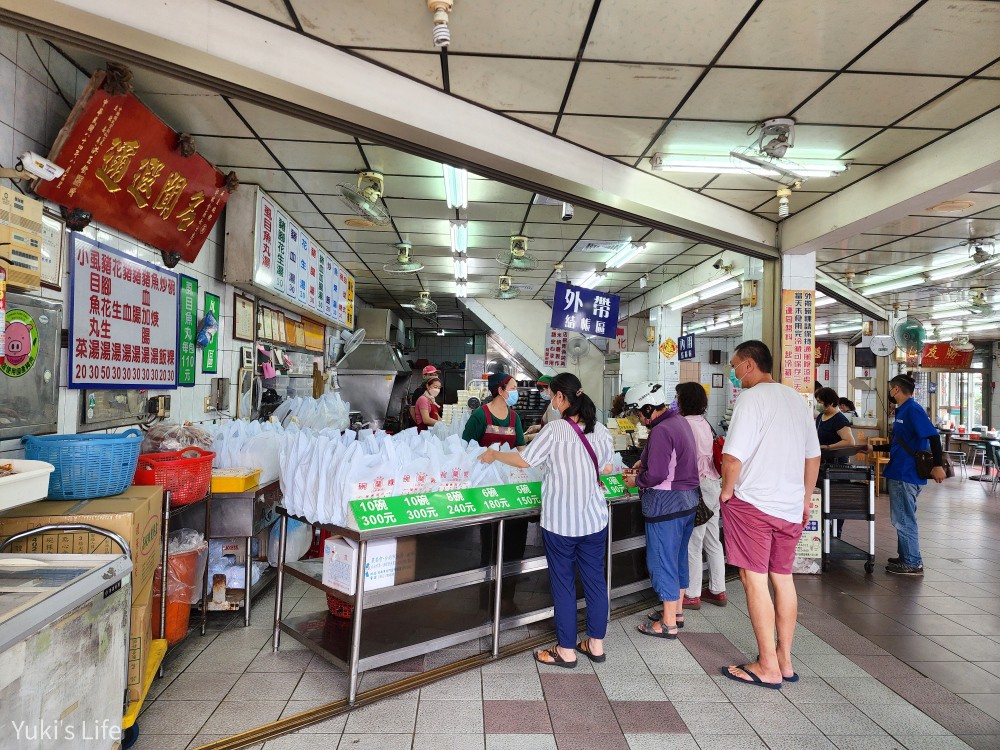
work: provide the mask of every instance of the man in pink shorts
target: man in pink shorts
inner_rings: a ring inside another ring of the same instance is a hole
[[[791,573],[796,545],[807,520],[808,501],[817,481],[820,458],[820,446],[810,410],[802,395],[772,379],[772,356],[766,345],[753,339],[738,345],[730,361],[733,379],[744,389],[736,401],[723,453],[721,505],[727,563],[740,568],[740,575],[747,595],[748,609],[760,653],[757,661],[742,665],[731,665],[720,670],[728,679],[778,690],[784,682],[799,680],[792,667],[791,650],[797,615],[797,597]],[[774,591],[773,601],[768,588],[769,579]]]

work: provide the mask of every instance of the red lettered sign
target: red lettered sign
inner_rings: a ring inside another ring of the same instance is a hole
[[[194,261],[227,201],[226,177],[204,158],[196,154],[186,158],[179,153],[178,135],[131,94],[112,95],[103,89],[105,71],[97,71],[73,109],[52,150],[50,159],[66,170],[59,179],[37,184],[36,193],[69,208],[79,208],[91,212],[95,218],[163,251],[178,253],[186,262]]]
[[[946,343],[930,343],[924,345],[921,363],[922,367],[931,368],[966,369],[971,367],[974,351],[958,351]]]

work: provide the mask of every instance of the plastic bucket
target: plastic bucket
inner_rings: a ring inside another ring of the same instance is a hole
[[[158,567],[153,580],[153,639],[165,637],[169,645],[175,645],[185,638],[189,625],[191,606],[195,591],[195,587],[204,565],[204,555],[208,547],[204,544],[187,552],[168,555],[168,572],[169,578],[166,608],[166,617],[165,636],[160,634],[161,583],[162,566]]]

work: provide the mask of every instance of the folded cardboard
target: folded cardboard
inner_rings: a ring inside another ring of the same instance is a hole
[[[368,541],[365,565],[365,591],[372,590],[413,581],[415,576],[415,557],[416,539],[411,536],[397,539]],[[323,570],[322,584],[350,595],[355,595],[358,566],[358,542],[343,537],[335,536],[326,539],[324,545]]]
[[[134,598],[131,613],[131,622],[128,658],[128,694],[130,702],[138,701],[141,697],[146,664],[148,660],[149,649],[152,638],[152,587],[148,586]]]
[[[160,560],[161,536],[162,488],[158,486],[132,486],[119,495],[84,501],[43,500],[11,509],[0,515],[0,542],[20,532],[47,525],[74,523],[87,524],[119,534],[129,543],[133,564],[132,597],[150,587],[154,572]],[[81,531],[77,532],[49,532],[18,541],[7,551],[27,553],[115,554],[120,552],[117,545],[108,538],[94,532]]]

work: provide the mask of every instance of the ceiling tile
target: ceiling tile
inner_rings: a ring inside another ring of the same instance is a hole
[[[512,111],[503,113],[514,119],[525,123],[550,134],[555,126],[557,118],[556,114],[521,112]]]
[[[238,174],[241,184],[253,184],[258,185],[268,192],[299,192],[298,188],[285,172],[278,170],[248,169],[239,169]]]
[[[287,8],[282,0],[232,0],[228,4],[235,5],[288,26],[293,26],[294,24],[288,12]]]
[[[818,252],[818,257],[825,260],[830,259],[824,255],[828,250],[833,251],[845,251],[851,253],[857,252],[863,250],[869,250],[875,247],[889,243],[904,235],[870,234],[860,234],[842,241],[835,247],[822,248]],[[843,257],[840,254],[835,257]]]
[[[952,238],[945,238],[913,236],[899,239],[880,247],[878,252],[902,253],[904,252],[911,253],[915,252],[932,253],[960,245],[960,241]]]
[[[456,3],[449,25],[453,34],[449,53],[506,54],[529,57],[541,54],[556,57],[575,58],[584,33],[593,0],[563,0],[559,3],[541,2],[534,0],[504,0],[502,6],[487,2]],[[421,28],[426,28],[427,40],[430,36],[430,14],[425,11],[426,18]],[[399,23],[390,14],[388,23]],[[454,54],[449,54],[449,60],[454,62]],[[389,5],[399,4],[390,0]]]
[[[1000,105],[1000,81],[974,79],[965,82],[903,120],[900,124],[913,127],[957,128]]]
[[[273,110],[238,100],[233,100],[233,103],[254,130],[258,136],[267,139],[312,140],[324,142],[354,142],[354,138],[336,130],[295,118]]]
[[[432,49],[425,52],[409,52],[382,50],[365,49],[356,51],[358,55],[368,59],[439,89],[443,89],[440,52]]]
[[[357,176],[353,173],[335,172],[290,171],[291,175],[306,193],[331,194],[338,194],[338,185],[342,183],[354,184]],[[341,203],[339,211],[344,211],[344,207]]]
[[[944,135],[940,130],[926,130],[891,128],[844,155],[845,159],[854,160],[870,164],[887,164],[900,158]]]
[[[478,202],[522,203],[526,206],[531,198],[531,192],[495,181],[484,179],[469,179],[469,200],[470,206]],[[439,179],[435,181],[440,187],[440,198],[444,201],[444,193],[443,180]]]
[[[363,149],[372,169],[388,175],[410,175],[443,178],[442,165],[438,162],[383,146],[371,145],[366,145]]]
[[[789,206],[792,214],[803,210],[829,196],[829,193],[822,192],[794,191],[789,200]],[[773,221],[777,220],[778,202],[778,198],[775,196],[767,203],[757,209],[756,213],[764,215],[769,219]]]
[[[447,220],[441,219],[403,218],[394,218],[394,223],[399,232],[404,235],[403,241],[411,241],[406,235],[412,233],[437,234],[447,242],[450,242],[450,226]]]
[[[562,213],[561,206],[533,204],[528,215],[528,221],[535,223],[550,223],[560,225],[574,226],[591,223],[597,216],[596,212],[575,205],[573,217],[566,221],[561,221]]]
[[[400,3],[395,0],[368,0],[363,3],[331,3],[326,0],[289,0],[304,29],[311,35],[343,47],[359,46],[379,48],[420,50],[433,48],[431,37],[431,17],[425,3]]]
[[[825,72],[751,69],[716,69],[711,70],[682,108],[678,115],[686,118],[738,120],[750,123],[785,114],[793,109],[809,95],[830,78],[830,74]],[[835,118],[827,122],[838,122]]]
[[[664,119],[670,115],[701,73],[701,68],[611,63],[583,62],[577,72],[566,108],[567,113],[617,114]]]
[[[909,216],[881,225],[866,232],[865,234],[905,236],[922,232],[952,221],[955,217],[942,215],[925,217],[919,216]]]
[[[562,101],[572,68],[572,62],[552,61],[540,61],[533,59],[478,57],[450,57],[449,61],[450,89],[452,93],[496,110],[557,111]]]
[[[230,137],[244,137],[253,135],[221,97],[213,93],[165,94],[148,93],[142,96],[143,103],[156,113],[160,118],[178,132]],[[191,91],[201,91],[193,86]]]
[[[601,154],[642,154],[662,124],[662,120],[601,117],[587,117],[568,115],[562,118],[557,134],[565,139],[596,151]]]
[[[527,223],[523,228],[522,233],[532,239],[549,239],[560,240],[568,247],[575,243],[580,236],[583,229],[580,225],[568,224],[534,223]],[[534,243],[528,246],[534,248]]]
[[[265,142],[285,168],[292,170],[329,170],[345,173],[352,173],[365,167],[359,148],[354,143],[329,143],[298,141],[281,141],[269,140]],[[338,181],[344,181],[343,175],[337,175]],[[346,181],[355,182],[350,177]]]
[[[972,238],[983,238],[990,237],[1000,234],[1000,220],[995,220],[976,218],[967,218],[949,223],[922,233],[923,236],[956,238],[962,240]]]
[[[195,138],[195,146],[199,154],[214,164],[227,164],[266,169],[277,169],[278,165],[258,140],[250,138],[221,138],[202,135]]]
[[[708,64],[751,7],[752,0],[717,0],[711,3],[692,3],[685,0],[647,0],[638,3],[634,0],[603,0],[585,50],[585,59],[619,60],[626,58],[635,62],[648,62]]]
[[[987,64],[997,56],[997,40],[1000,36],[1000,4],[975,0],[949,0],[945,2],[933,2],[925,4],[854,65],[854,69],[916,73],[931,73],[964,76]]]
[[[1000,205],[1000,194],[976,192],[972,192],[957,196],[952,200],[963,201],[970,201],[974,203],[972,207],[955,212],[949,212],[946,214],[932,215],[933,218],[947,219],[973,215],[981,215],[985,218],[996,218],[990,213],[986,213],[987,209],[992,209]],[[927,210],[914,213],[921,214],[927,214]]]
[[[393,218],[412,218],[417,217],[448,220],[455,217],[455,209],[448,209],[446,203],[441,200],[418,200],[387,197],[383,199]]]
[[[753,66],[840,69],[913,6],[912,0],[882,0],[875,4],[867,0],[840,0],[823,3],[804,3],[799,0],[765,0],[722,55],[719,64]]]
[[[909,76],[867,75],[846,73],[839,76],[794,114],[797,120],[818,123],[853,124],[869,126],[888,126],[911,111],[921,106],[954,83],[950,79]]]

